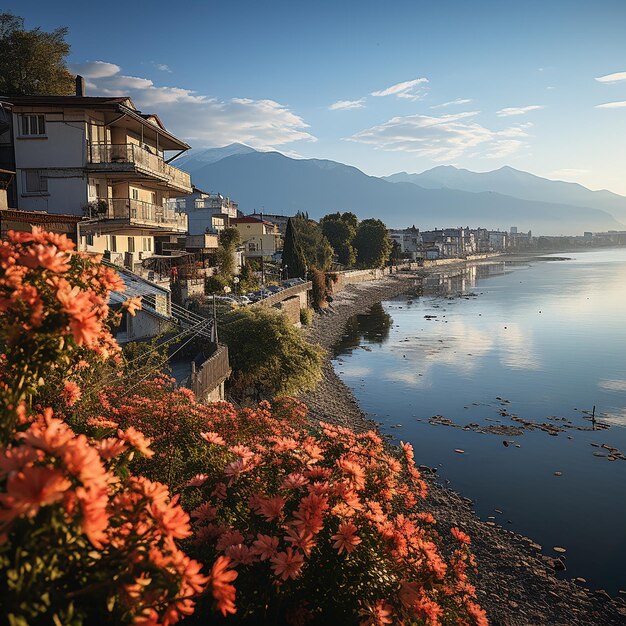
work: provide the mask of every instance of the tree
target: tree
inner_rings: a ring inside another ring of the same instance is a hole
[[[342,217],[341,213],[328,214],[319,221],[324,235],[328,240],[334,251],[337,256],[338,262],[347,267],[353,266],[356,261],[356,253],[353,245],[353,241],[356,234],[356,215],[344,213]],[[354,223],[350,218],[344,219],[348,215],[354,217]]]
[[[294,225],[295,218],[289,218],[287,224],[282,256],[282,267],[286,272],[287,278],[297,278],[295,277],[305,278],[306,270],[306,263],[303,252],[298,240],[296,229]]]
[[[236,266],[236,249],[240,241],[239,231],[234,227],[226,227],[220,234],[217,256],[218,265],[221,277],[226,281],[230,282],[235,272]]]
[[[239,276],[240,281],[239,284],[239,292],[244,293],[256,290],[259,286],[259,280],[253,267],[249,262],[246,262],[241,269]]]
[[[10,95],[71,95],[74,91],[74,77],[66,67],[65,60],[70,50],[70,46],[65,40],[68,30],[65,26],[49,32],[36,28],[30,31],[25,29],[23,18],[4,11],[0,16],[0,93]]]
[[[292,394],[298,391],[312,389],[321,376],[322,349],[308,343],[301,332],[295,328],[283,313],[269,308],[251,307],[236,310],[223,316],[220,322],[220,337],[228,345],[230,362],[233,372],[231,379],[231,389],[242,396],[247,388],[253,388],[257,396],[275,394]]]
[[[290,218],[288,222],[283,253],[283,268],[287,267],[289,277],[304,276],[304,265],[309,269],[316,268],[322,271],[328,270],[332,263],[333,249],[327,238],[325,237],[319,224],[307,218],[301,214],[297,214],[294,218]],[[292,272],[292,263],[295,268]]]
[[[382,267],[388,259],[391,252],[391,243],[386,226],[381,220],[375,219],[367,219],[360,222],[354,242],[355,247],[357,251],[357,262],[359,266],[373,268]]]

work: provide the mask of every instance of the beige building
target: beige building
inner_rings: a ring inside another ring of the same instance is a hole
[[[187,232],[187,216],[168,205],[169,198],[192,192],[189,174],[169,164],[169,160],[190,147],[167,130],[156,115],[142,114],[128,97],[90,97],[77,96],[25,96],[10,98],[12,113],[12,128],[0,134],[0,149],[9,142],[13,144],[17,208],[21,210],[80,215],[87,218],[79,224],[80,249],[103,253],[114,262],[133,269],[155,252],[154,236]]]
[[[241,244],[244,249],[244,256],[247,258],[255,258],[269,257],[276,253],[280,248],[281,244],[281,238],[277,225],[273,223],[251,216],[230,219],[230,225],[236,227],[239,232]]]

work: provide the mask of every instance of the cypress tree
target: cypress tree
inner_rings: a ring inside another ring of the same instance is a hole
[[[293,218],[289,218],[286,229],[282,258],[282,267],[286,270],[286,274],[288,278],[300,277],[305,278],[306,268],[306,264],[303,252],[299,242],[296,230],[292,221]]]

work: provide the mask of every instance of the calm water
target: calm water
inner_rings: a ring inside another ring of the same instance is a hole
[[[534,539],[551,555],[553,546],[566,548],[567,577],[584,577],[590,585],[615,593],[626,586],[626,460],[607,460],[607,450],[590,444],[608,444],[626,453],[626,249],[566,254],[571,260],[534,261],[530,263],[487,263],[425,280],[421,296],[419,291],[375,306],[369,314],[352,318],[333,365],[364,408],[390,435],[413,443],[418,463],[438,468],[439,477],[457,491],[474,500],[477,514]],[[428,422],[438,414],[462,426],[521,426],[509,416],[568,428],[554,436],[541,430],[525,430],[515,436],[483,433]],[[591,431],[591,421],[584,412],[595,405],[597,421],[611,425],[608,429]]]

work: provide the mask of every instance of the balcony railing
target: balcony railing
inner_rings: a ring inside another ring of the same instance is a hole
[[[98,207],[98,212],[87,217],[104,219],[128,221],[129,225],[166,229],[177,232],[187,232],[188,226],[188,219],[186,214],[175,211],[171,208],[128,198],[115,198],[106,200],[100,200],[93,204]]]
[[[153,153],[146,149],[134,144],[116,144],[90,143],[88,153],[88,162],[93,165],[102,165],[115,170],[128,169],[129,164],[135,170],[159,178],[169,185],[188,193],[192,192],[190,174],[166,163],[158,154]]]

